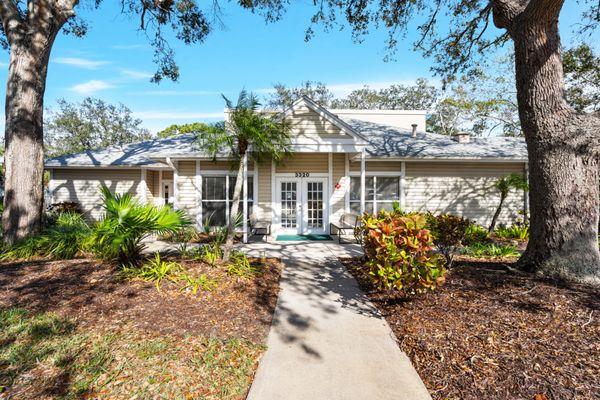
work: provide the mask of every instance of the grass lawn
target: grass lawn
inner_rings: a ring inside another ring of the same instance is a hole
[[[414,296],[410,298],[373,288],[358,267],[360,261],[351,259],[342,260],[391,326],[403,351],[407,353],[434,399],[529,399],[533,400],[598,398],[600,391],[600,289],[576,285],[567,286],[554,282],[511,272],[499,261],[463,260],[447,274],[446,283],[438,291]]]
[[[250,278],[233,277],[224,266],[212,267],[199,261],[181,261],[185,270],[198,275],[203,274],[216,282],[216,288],[210,291],[182,292],[180,286],[164,279],[158,292],[155,283],[125,280],[115,269],[92,260],[80,259],[67,261],[10,263],[0,263],[0,398],[23,399],[85,398],[114,399],[146,398],[183,399],[244,399],[264,348],[279,288],[280,264],[277,260],[254,261],[255,267],[263,272]]]

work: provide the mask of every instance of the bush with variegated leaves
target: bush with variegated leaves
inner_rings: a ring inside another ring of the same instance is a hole
[[[376,215],[365,214],[362,218],[360,230],[366,259],[365,267],[369,269],[369,274],[376,285],[385,289],[402,290],[408,293],[425,291],[434,289],[444,282],[445,269],[444,264],[444,258],[433,251],[433,238],[430,232],[426,227],[427,223],[425,216],[418,214],[405,215],[395,212],[381,212]]]

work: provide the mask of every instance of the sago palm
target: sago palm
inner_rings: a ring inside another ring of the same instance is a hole
[[[173,233],[182,227],[191,224],[182,211],[173,209],[169,206],[158,207],[150,204],[143,204],[139,202],[130,194],[113,194],[106,186],[102,186],[103,207],[105,211],[105,218],[96,225],[92,239],[93,247],[98,255],[107,260],[116,261],[122,265],[139,263],[144,246],[141,240],[152,234],[160,234]]]

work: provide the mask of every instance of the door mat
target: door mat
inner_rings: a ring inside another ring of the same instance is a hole
[[[330,235],[324,234],[313,234],[299,235],[289,234],[287,235],[279,235],[276,237],[276,241],[307,241],[305,240],[312,241],[322,241],[333,240]]]

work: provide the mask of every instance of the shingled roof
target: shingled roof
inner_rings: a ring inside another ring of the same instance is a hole
[[[178,154],[193,154],[200,157],[201,152],[196,143],[195,134],[191,133],[163,139],[156,139],[119,146],[113,146],[108,148],[67,155],[48,159],[45,163],[46,167],[80,166],[84,167],[101,166],[165,166],[164,164],[154,161],[153,158],[168,157]]]
[[[366,150],[368,158],[374,158],[457,159],[492,159],[527,160],[527,151],[525,142],[523,138],[507,137],[471,137],[469,143],[459,143],[449,136],[434,133],[424,132],[417,133],[416,137],[412,138],[412,132],[389,126],[352,119],[342,119],[368,142]]]
[[[509,137],[472,137],[468,143],[460,143],[447,136],[433,133],[419,132],[415,138],[410,131],[384,125],[352,119],[342,118],[346,124],[367,142],[366,152],[368,158],[436,159],[445,159],[527,161],[527,153],[524,139]],[[151,167],[163,167],[166,165],[156,160],[167,157],[180,158],[191,157],[196,158],[211,157],[197,146],[194,132],[163,139],[157,139],[120,146],[51,158],[46,161],[46,167],[142,166]],[[228,155],[223,153],[224,158]]]

